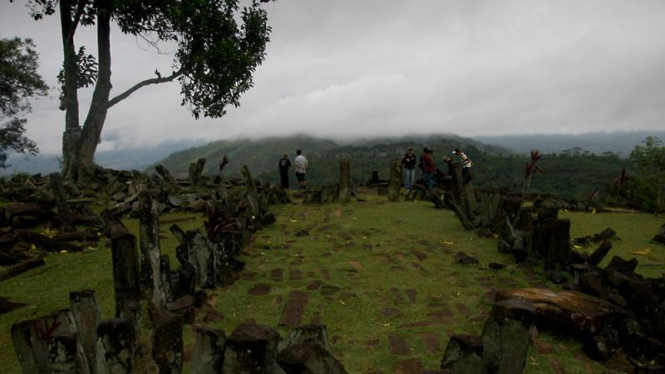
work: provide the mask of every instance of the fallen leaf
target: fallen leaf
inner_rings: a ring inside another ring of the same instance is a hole
[[[646,248],[638,250],[632,252],[632,254],[641,255],[647,255],[653,250],[650,248]]]

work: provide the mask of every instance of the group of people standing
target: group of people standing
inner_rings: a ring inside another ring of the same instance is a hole
[[[425,187],[428,191],[435,186],[433,176],[436,170],[436,165],[433,156],[433,150],[425,147],[422,154],[419,159],[414,153],[413,147],[408,147],[407,151],[404,155],[402,159],[404,185],[407,191],[411,190],[415,184],[415,173],[416,165],[421,169]],[[306,181],[305,176],[308,165],[308,161],[299,148],[296,152],[296,157],[294,161],[296,178],[299,184],[300,189],[306,189]],[[281,186],[287,190],[289,187],[289,169],[292,165],[288,153],[285,153],[278,163],[280,175]],[[473,177],[472,172],[473,162],[458,148],[452,152],[461,159],[462,167],[462,175],[465,184],[469,183]],[[451,162],[451,158],[447,157],[443,157],[443,162],[447,163]]]
[[[296,152],[296,157],[294,161],[295,165],[295,170],[296,178],[298,182],[301,189],[306,189],[306,181],[305,177],[306,171],[308,165],[308,161],[306,157],[302,153],[302,152],[299,148]],[[278,164],[279,166],[281,186],[286,189],[290,188],[289,187],[289,177],[288,172],[290,167],[292,166],[288,153],[285,153],[282,159],[280,159]]]
[[[425,147],[422,154],[418,160],[418,166],[421,170],[425,187],[428,191],[435,186],[433,176],[436,170],[436,165],[433,156],[433,150]],[[413,151],[413,147],[409,147],[403,157],[402,160],[404,179],[404,185],[407,191],[411,190],[415,183],[415,171],[417,159]],[[462,172],[463,180],[465,184],[469,183],[473,178],[472,169],[473,164],[469,157],[457,147],[452,153],[460,158],[462,165]],[[451,162],[451,158],[447,157],[443,157],[443,162],[447,163]]]

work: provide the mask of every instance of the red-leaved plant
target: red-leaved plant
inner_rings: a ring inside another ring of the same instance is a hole
[[[525,169],[525,173],[523,189],[523,195],[526,190],[530,185],[533,175],[540,173],[543,174],[545,173],[543,169],[538,166],[537,163],[542,157],[540,152],[537,148],[531,151],[531,157],[530,161],[526,163]]]
[[[526,192],[530,185],[533,176],[538,173],[545,174],[545,171],[539,167],[538,163],[542,158],[540,151],[537,149],[531,150],[531,156],[530,160],[526,163],[525,168],[524,181],[522,185],[522,190],[520,202],[520,209],[524,202]],[[515,217],[515,221],[513,224],[514,226],[519,218],[519,213]]]
[[[613,185],[616,190],[620,190],[627,181],[631,178],[626,171],[625,167],[623,167],[619,176],[613,180]]]

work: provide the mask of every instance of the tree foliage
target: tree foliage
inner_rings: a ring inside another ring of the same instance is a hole
[[[20,153],[36,154],[39,150],[36,144],[24,135],[26,120],[20,116],[31,111],[30,99],[36,96],[43,96],[47,94],[48,87],[37,72],[38,66],[38,56],[33,43],[30,39],[11,38],[13,39],[0,39],[0,122],[2,126],[0,130],[0,167],[6,168],[7,152],[11,150]]]
[[[657,137],[648,136],[642,143],[643,145],[636,146],[630,155],[630,159],[638,168],[642,182],[639,186],[640,195],[640,200],[650,201],[654,211],[659,212],[665,208],[665,201],[663,189],[665,188],[665,148],[662,144],[662,141]]]
[[[66,122],[63,137],[63,157],[66,177],[78,178],[81,171],[91,167],[108,110],[143,87],[177,80],[181,85],[182,103],[195,116],[222,117],[228,105],[239,106],[241,95],[253,86],[253,73],[265,58],[265,49],[269,39],[270,28],[267,24],[267,13],[259,4],[268,0],[251,0],[241,9],[240,0],[192,0],[188,1],[160,0],[137,1],[133,0],[30,0],[31,17],[38,20],[58,12],[60,16],[64,57],[63,69],[59,77],[61,84],[61,108],[66,111]],[[139,37],[158,48],[162,43],[176,44],[172,71],[164,75],[155,69],[155,76],[141,81],[112,97],[110,23],[116,23],[122,33]],[[77,48],[74,37],[78,28],[94,25],[97,31],[97,46],[97,56],[86,55],[84,46]],[[95,85],[89,110],[81,127],[79,116],[78,90],[89,85]]]

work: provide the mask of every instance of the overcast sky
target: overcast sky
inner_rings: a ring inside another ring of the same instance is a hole
[[[244,95],[239,108],[230,108],[225,118],[195,120],[180,103],[178,82],[144,88],[110,110],[98,150],[121,149],[154,145],[164,140],[201,139],[208,141],[238,137],[282,136],[300,132],[336,138],[435,133],[454,133],[465,136],[534,133],[565,133],[665,129],[665,0],[523,0],[519,1],[473,0],[446,1],[442,0],[280,0],[266,5],[272,32],[266,60],[255,73],[255,87]],[[36,23],[30,17],[23,1],[0,0],[0,37],[33,37],[40,54],[40,73],[53,88],[62,60],[58,15]],[[113,96],[145,78],[152,78],[156,67],[165,75],[170,71],[172,55],[156,53],[142,41],[115,31],[112,36]],[[46,154],[60,152],[65,113],[58,110],[57,91],[53,90],[50,99],[33,102],[34,113],[29,116],[28,134]],[[96,53],[93,27],[77,32],[77,46],[85,44],[89,53]],[[83,119],[90,99],[90,91],[79,96]]]

